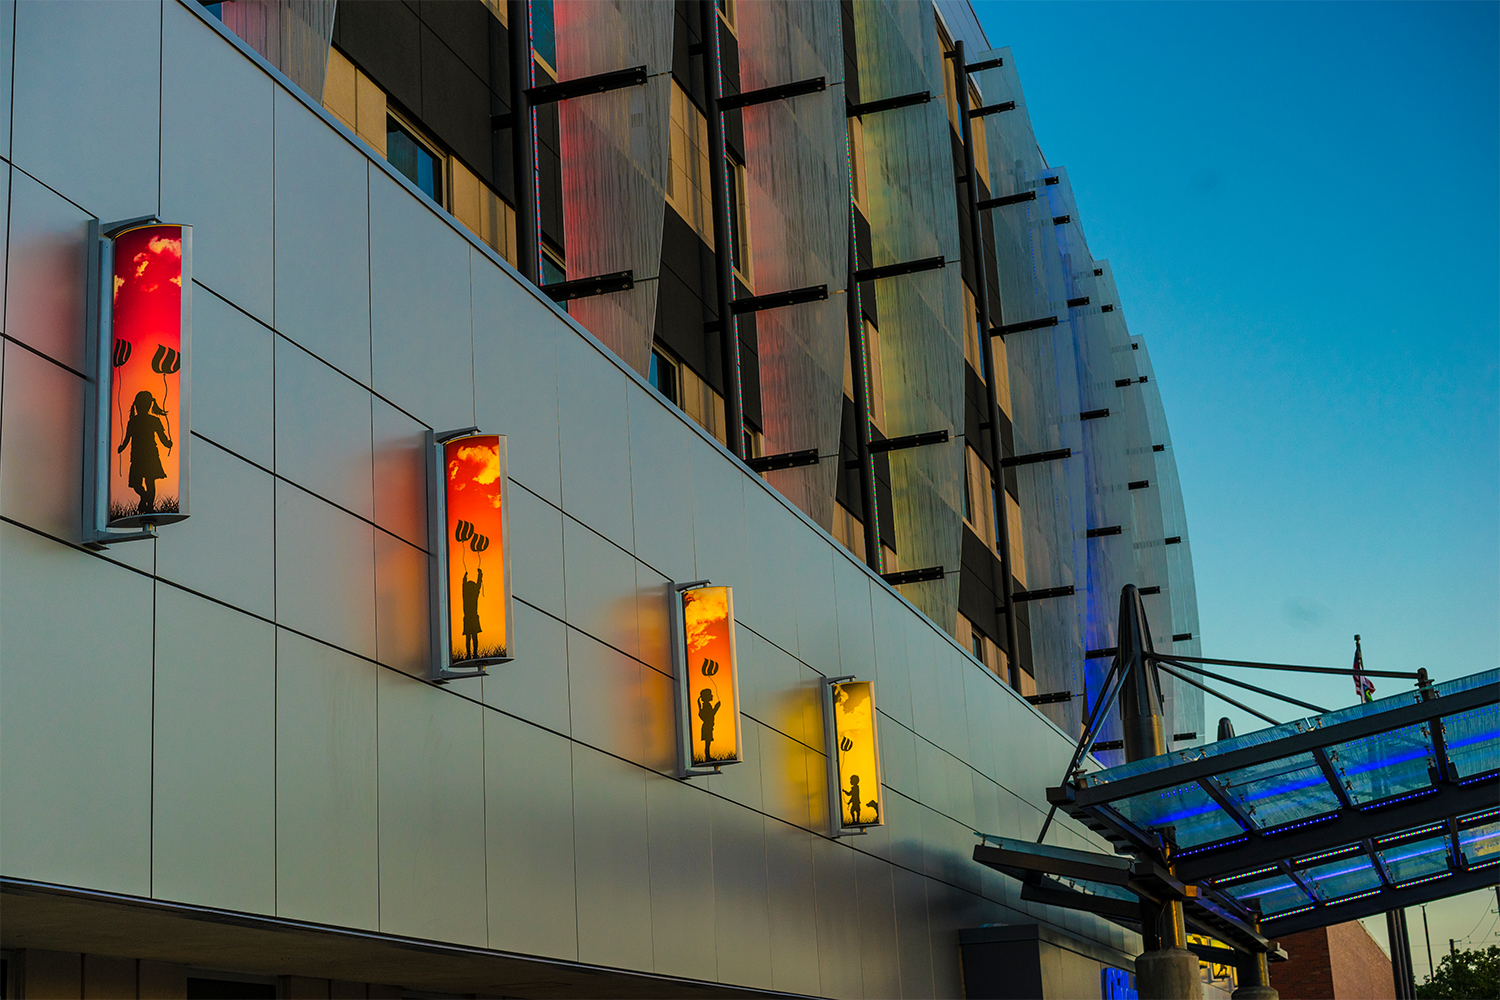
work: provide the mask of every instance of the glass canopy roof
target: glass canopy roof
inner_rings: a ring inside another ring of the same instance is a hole
[[[1209,887],[1260,915],[1270,935],[1341,921],[1495,883],[1500,872],[1500,825],[1496,786],[1500,773],[1500,669],[1490,671],[1224,740],[1078,776],[1066,787],[1048,792],[1062,809],[1137,855],[1151,855],[1160,836],[1175,845],[1171,855],[1179,878]]]

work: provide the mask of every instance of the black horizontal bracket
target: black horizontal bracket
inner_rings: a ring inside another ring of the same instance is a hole
[[[1002,458],[1001,463],[1002,468],[1009,468],[1069,458],[1072,454],[1071,448],[1064,448],[1049,451],[1017,456]]]
[[[856,282],[870,281],[943,268],[946,262],[943,255],[855,270],[854,277]]]
[[[1067,702],[1071,701],[1074,697],[1071,691],[1061,691],[1048,693],[1025,696],[1025,700],[1034,705],[1040,705]]]
[[[980,200],[977,206],[979,210],[987,210],[1000,207],[1027,202],[1034,201],[1037,193],[1033,190],[1015,194]]]
[[[1161,592],[1161,587],[1157,585],[1140,587],[1138,591],[1142,596],[1148,596],[1159,595]]]
[[[1004,65],[1003,57],[997,57],[992,59],[966,64],[965,71],[971,74],[991,69],[998,68]]]
[[[1063,225],[1071,222],[1071,215],[1066,215],[1055,216],[1052,220],[1054,225]]]
[[[820,459],[817,448],[805,450],[747,459],[746,463],[753,471],[760,473],[817,465]]]
[[[1153,447],[1153,452],[1165,452],[1165,446],[1161,444],[1154,444]]]
[[[1149,376],[1141,376],[1135,379],[1128,378],[1115,380],[1115,387],[1127,387],[1133,384],[1140,384],[1145,383],[1149,380]]]
[[[952,436],[948,429],[940,430],[869,442],[869,451],[873,454],[901,450],[930,445],[947,443]]]
[[[1048,176],[1044,178],[1044,185],[1049,186],[1057,185],[1061,180],[1055,176]]]
[[[542,287],[541,291],[555,302],[561,302],[627,290],[634,287],[633,271],[627,270],[607,274],[555,283]]]
[[[1123,749],[1124,744],[1122,740],[1102,740],[1093,742],[1091,749],[1093,751],[1107,751]]]
[[[1164,539],[1164,544],[1168,545],[1179,544],[1182,542],[1181,536],[1169,536]]]
[[[1148,488],[1150,485],[1150,480],[1142,480],[1138,481],[1132,481],[1128,483],[1128,489],[1133,490]]]
[[[825,284],[798,289],[737,299],[731,305],[735,316],[814,301],[822,301],[828,299],[828,288]]]
[[[1197,732],[1185,732],[1182,733],[1173,734],[1172,741],[1177,742],[1195,739],[1199,736]]]
[[[946,572],[942,566],[892,572],[882,574],[882,579],[892,586],[899,586],[905,584],[940,580],[944,578]]]
[[[1112,304],[1106,304],[1101,307],[1101,312],[1107,313],[1115,311],[1115,306]]]
[[[1118,651],[1118,647],[1106,647],[1086,650],[1085,659],[1091,659],[1106,658],[1115,656]]]
[[[1058,325],[1060,319],[1055,316],[1003,325],[993,330],[1003,337],[1011,334],[1054,327]]]
[[[826,87],[826,77],[821,77],[764,88],[735,95],[729,95],[719,98],[718,103],[720,111],[728,111],[825,91]]]
[[[1015,109],[1016,105],[1016,101],[1006,101],[973,109],[968,112],[970,118],[977,118],[1000,113],[1011,111]]]
[[[1193,633],[1181,633],[1172,635],[1172,640],[1175,642],[1191,641],[1193,638]]]
[[[1108,417],[1111,411],[1107,408],[1102,408],[1080,412],[1080,420],[1083,421]]]
[[[1090,304],[1090,297],[1086,296],[1072,298],[1067,300],[1067,307],[1074,308],[1086,306]]]
[[[1113,536],[1122,534],[1123,530],[1122,525],[1115,525],[1104,527],[1087,529],[1086,537],[1091,538]]]
[[[550,104],[566,100],[645,84],[648,78],[646,65],[628,68],[526,89],[525,93],[531,106]]]
[[[932,92],[928,90],[894,97],[854,104],[847,104],[846,109],[846,117],[852,118],[928,103],[932,100]]]
[[[1075,595],[1075,588],[1072,584],[1066,586],[1026,591],[1014,592],[1011,599],[1015,602],[1024,602],[1070,596]]]

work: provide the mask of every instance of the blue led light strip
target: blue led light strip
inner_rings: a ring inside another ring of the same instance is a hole
[[[1448,877],[1454,874],[1452,871],[1445,871],[1432,875],[1397,884],[1392,888],[1399,889],[1404,889],[1429,882]]]
[[[1338,898],[1338,899],[1327,901],[1325,906],[1335,906],[1376,895],[1383,891],[1380,887],[1362,892]]]

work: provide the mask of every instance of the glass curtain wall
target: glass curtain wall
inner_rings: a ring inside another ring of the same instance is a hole
[[[956,434],[951,443],[889,453],[896,548],[901,570],[941,567],[948,571],[941,580],[903,585],[902,594],[946,630],[956,627],[963,501],[964,306],[952,140],[942,97],[951,63],[944,58],[932,5],[926,2],[880,2],[856,0],[854,10],[862,103],[930,90],[932,102],[866,116],[862,126],[873,265],[877,267],[943,255],[946,267],[867,283],[861,294],[874,293],[883,370],[886,437],[949,429]]]
[[[736,5],[741,83],[743,93],[823,76],[826,91],[754,105],[743,110],[745,205],[757,295],[827,284],[828,299],[758,312],[756,319],[765,454],[778,454],[815,448],[822,460],[816,465],[767,473],[768,481],[826,530],[832,531],[839,450],[845,330],[845,280],[849,218],[849,180],[845,149],[845,91],[840,7],[836,4],[805,0],[762,0]]]
[[[1066,731],[1079,732],[1087,706],[1098,696],[1111,659],[1086,659],[1086,650],[1115,646],[1120,589],[1129,582],[1141,587],[1155,647],[1193,655],[1198,649],[1195,593],[1180,491],[1160,399],[1143,343],[1128,332],[1109,265],[1091,256],[1066,170],[1049,167],[1035,142],[1011,51],[1005,48],[973,57],[975,61],[1002,58],[1004,65],[976,75],[986,105],[1015,100],[1015,110],[986,117],[992,197],[1032,193],[1034,198],[991,210],[1002,289],[997,326],[1056,318],[1056,325],[1011,333],[1006,340],[1016,455],[1071,448],[1072,458],[1020,466],[1017,472],[1028,589],[1075,586],[1075,595],[1026,603],[1038,689],[1086,695],[1042,708]],[[1202,693],[1163,675],[1168,735],[1203,732]],[[1118,739],[1118,724],[1107,722],[1101,739]],[[1118,750],[1098,754],[1109,762]]]
[[[212,12],[216,7],[218,15],[226,26],[306,92],[320,101],[323,94],[335,16],[336,0],[227,0],[223,3],[206,5]]]
[[[574,300],[568,304],[568,312],[638,372],[648,374],[656,316],[667,183],[671,113],[671,61],[674,21],[673,5],[645,0],[571,0],[554,6],[554,23],[558,77],[564,81],[643,65],[647,66],[647,84],[562,101],[559,109],[565,241],[569,276],[577,279],[631,269],[635,283],[633,289]]]

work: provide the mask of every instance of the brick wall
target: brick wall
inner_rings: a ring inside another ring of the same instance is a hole
[[[1356,921],[1328,927],[1335,998],[1360,998],[1364,1000],[1394,1000],[1396,995],[1391,962],[1362,924]]]
[[[1355,921],[1304,932],[1278,939],[1289,955],[1289,961],[1271,964],[1271,985],[1276,988],[1283,1000],[1395,1000],[1391,962],[1361,924]]]
[[[1278,939],[1290,958],[1287,962],[1273,963],[1270,968],[1271,985],[1277,989],[1283,1000],[1334,1000],[1335,996],[1327,928],[1319,928]]]

